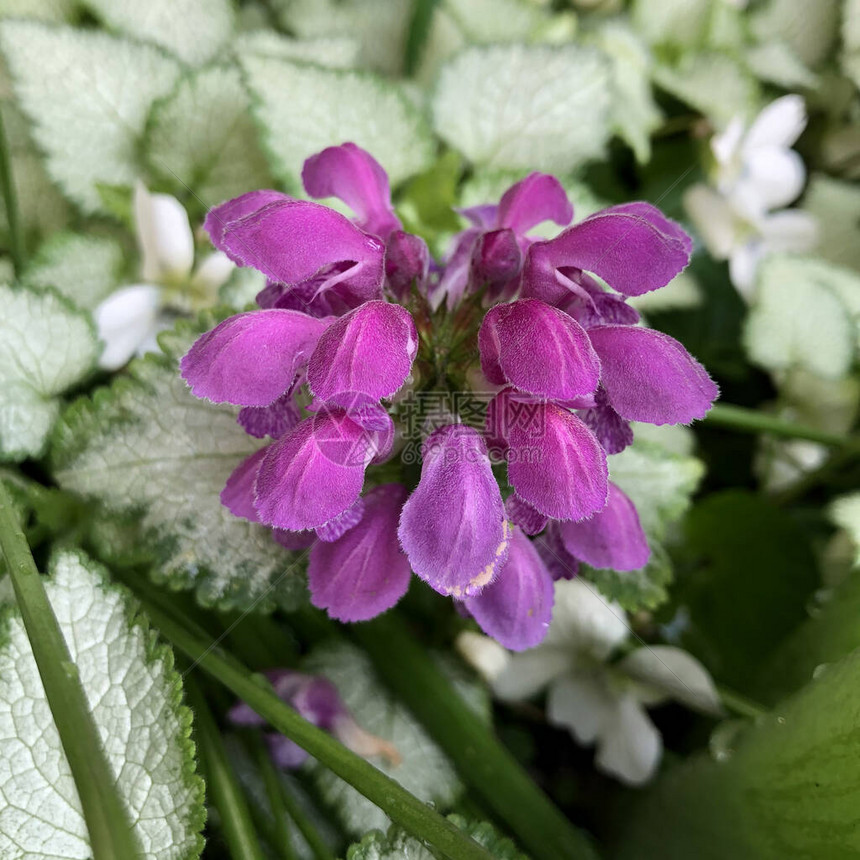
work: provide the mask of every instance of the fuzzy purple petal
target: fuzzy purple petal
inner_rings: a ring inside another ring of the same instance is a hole
[[[548,518],[514,492],[505,500],[505,508],[506,514],[510,521],[528,535],[537,535],[547,526]]]
[[[492,580],[507,554],[508,530],[500,490],[491,469],[484,440],[480,433],[464,425],[448,425],[434,432],[423,446],[423,462],[420,482],[403,508],[398,534],[415,573],[440,593],[463,597],[478,590]]]
[[[527,299],[492,307],[484,319],[479,334],[482,368],[488,380],[497,384],[507,381],[519,390],[551,399],[566,400],[594,392],[599,379],[599,363],[585,330],[570,316],[540,301]]]
[[[315,533],[321,542],[331,543],[337,540],[361,522],[365,509],[365,501],[360,497],[350,508],[323,525],[316,528]]]
[[[552,520],[544,532],[533,540],[533,544],[547,567],[554,581],[574,579],[579,573],[579,562],[566,551],[558,530],[560,523]]]
[[[564,522],[558,524],[558,532],[565,549],[573,556],[595,568],[623,571],[637,570],[645,566],[650,556],[650,550],[634,504],[616,485],[610,483],[607,506],[589,519],[578,522]]]
[[[465,600],[465,606],[484,631],[505,647],[516,652],[537,646],[545,637],[551,620],[554,594],[552,577],[528,537],[518,529],[514,529],[508,557],[497,577],[478,594]]]
[[[593,433],[608,454],[618,454],[633,442],[634,435],[630,423],[619,415],[609,403],[605,390],[601,386],[597,389],[595,405],[579,412],[580,417],[586,425]]]
[[[504,289],[519,273],[522,263],[522,254],[515,232],[507,228],[482,233],[473,245],[471,253],[471,271],[470,275],[472,290],[487,287],[490,297],[499,296]]]
[[[321,336],[311,357],[308,369],[308,383],[315,396],[330,402],[342,402],[345,395],[353,403],[358,396],[372,402],[392,396],[403,384],[409,374],[418,346],[417,332],[411,314],[401,306],[381,301],[373,301],[364,304],[338,320]]]
[[[295,384],[292,389],[267,406],[254,406],[244,407],[240,410],[237,420],[247,433],[257,438],[271,437],[276,440],[297,425],[301,417],[301,410],[294,398]]]
[[[573,217],[573,208],[560,182],[552,175],[534,172],[508,189],[501,199],[498,209],[497,222],[499,227],[509,227],[520,236],[545,221],[552,221],[560,226],[568,225]]]
[[[428,246],[422,237],[396,229],[390,235],[387,243],[385,263],[386,289],[397,300],[402,301],[407,298],[413,285],[421,292],[425,287],[429,271],[430,257]]]
[[[365,511],[361,522],[333,543],[317,543],[311,551],[308,580],[313,605],[326,610],[331,617],[347,622],[362,621],[372,618],[395,605],[407,590],[411,575],[409,561],[401,549],[397,535],[400,512],[408,494],[406,488],[398,484],[386,484],[376,488],[364,497]]]
[[[203,225],[216,248],[225,252],[223,244],[224,233],[231,223],[255,212],[271,203],[291,199],[286,195],[275,190],[262,189],[244,194],[214,207],[208,212]]]
[[[401,223],[392,210],[389,181],[385,169],[367,152],[353,143],[349,142],[341,145],[327,148],[305,161],[302,173],[303,184],[308,195],[315,198],[337,197],[349,206],[358,217],[357,224],[361,229],[379,236],[385,240],[392,231],[401,229]]]
[[[609,402],[616,412],[625,419],[655,424],[686,424],[705,415],[718,395],[719,390],[702,365],[692,357],[677,340],[654,330],[628,326],[602,326],[589,330],[591,341],[601,361],[601,380]]]
[[[267,406],[280,398],[292,385],[299,370],[307,361],[315,345],[328,323],[297,311],[272,309],[243,313],[229,318],[199,338],[181,360],[180,368],[194,395],[217,403],[227,402],[243,406]]]
[[[260,465],[269,448],[264,447],[242,461],[229,477],[220,495],[221,502],[233,515],[254,522],[259,522],[259,516],[254,506],[255,492],[255,484]]]
[[[272,537],[278,544],[291,551],[296,551],[309,548],[313,545],[316,540],[316,536],[314,531],[305,531],[299,532],[276,528],[272,528]]]

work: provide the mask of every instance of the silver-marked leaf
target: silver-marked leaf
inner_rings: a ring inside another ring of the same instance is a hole
[[[360,46],[356,39],[350,36],[326,37],[302,39],[289,38],[271,30],[256,30],[239,35],[234,41],[234,53],[237,58],[252,54],[264,57],[310,63],[334,69],[349,69],[357,66]]]
[[[135,517],[143,534],[142,544],[154,557],[153,577],[175,588],[194,588],[200,603],[228,608],[270,608],[279,603],[293,606],[305,589],[293,556],[272,540],[269,530],[235,517],[221,505],[219,495],[233,469],[259,446],[235,421],[235,410],[194,398],[178,373],[178,360],[199,333],[184,325],[179,334],[161,335],[167,354],[151,355],[130,364],[128,377],[115,379],[112,385],[74,403],[58,426],[52,453],[55,476],[61,487],[101,503],[109,513],[124,518]]]
[[[37,291],[0,285],[0,392],[0,460],[40,456],[43,451],[47,437],[61,409],[56,397],[88,374],[93,367],[99,352],[96,335],[91,320],[82,312],[72,307],[68,300],[53,291]]]
[[[46,589],[86,695],[110,766],[131,819],[136,836],[147,860],[190,860],[199,856],[204,842],[200,834],[205,817],[202,780],[195,774],[190,712],[182,703],[181,681],[173,666],[173,654],[156,640],[125,590],[110,583],[104,570],[78,552],[64,551],[53,557]],[[6,860],[75,860],[92,856],[92,850],[77,791],[43,688],[30,645],[17,609],[9,608],[0,621],[0,854]]]
[[[33,124],[33,137],[46,156],[47,171],[71,200],[88,213],[104,210],[96,184],[131,185],[139,175],[138,147],[151,103],[171,90],[180,72],[179,64],[154,46],[127,41],[98,31],[49,26],[29,21],[7,21],[0,24],[0,46],[5,56],[19,103]]]

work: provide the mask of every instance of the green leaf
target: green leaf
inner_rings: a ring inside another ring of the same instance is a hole
[[[155,105],[148,122],[145,144],[146,158],[154,173],[173,194],[183,197],[190,193],[203,209],[252,189],[270,186],[271,180],[265,157],[259,146],[257,132],[250,113],[250,99],[242,83],[238,68],[227,66],[211,66],[182,79],[172,94]]]
[[[257,30],[239,35],[234,42],[234,54],[237,59],[250,54],[278,59],[311,63],[329,68],[342,69],[351,69],[357,65],[360,46],[356,39],[348,36],[301,39],[289,38],[271,30]]]
[[[856,825],[856,795],[860,774],[860,759],[855,752],[860,741],[860,652],[855,652],[837,664],[829,667],[805,688],[720,750],[718,762],[701,754],[668,772],[632,810],[626,809],[623,828],[618,829],[620,845],[613,855],[618,860],[662,860],[667,857],[703,860],[784,860],[788,858],[852,858],[860,855],[860,830]]]
[[[665,602],[669,598],[668,589],[674,578],[674,572],[672,564],[662,544],[652,539],[649,543],[651,550],[651,556],[646,566],[640,570],[620,572],[608,569],[596,569],[584,566],[584,572],[587,579],[593,583],[607,600],[614,601],[627,611],[653,610]]]
[[[564,47],[503,45],[468,48],[443,66],[432,102],[434,125],[439,135],[474,163],[493,167],[567,172],[583,162],[602,154],[610,134],[610,75],[608,63],[595,49],[570,45]]]
[[[125,262],[125,252],[118,241],[109,237],[89,234],[67,233],[57,233],[52,236],[40,247],[25,271],[23,280],[27,285],[41,289],[53,287],[81,309],[92,310],[120,284]]]
[[[433,142],[424,118],[396,84],[384,81],[373,74],[329,69],[267,57],[247,56],[242,62],[254,101],[254,109],[263,131],[263,140],[269,154],[273,169],[284,182],[295,188],[305,158],[326,147],[350,140],[366,149],[381,163],[394,184],[420,171],[430,163],[433,153]]]
[[[304,588],[293,556],[274,542],[268,529],[233,516],[221,505],[219,495],[231,471],[259,445],[236,422],[234,409],[195,399],[178,373],[178,360],[191,344],[198,332],[186,324],[175,334],[161,335],[166,354],[149,356],[131,363],[127,377],[115,379],[112,385],[74,403],[58,426],[52,453],[55,477],[62,487],[101,503],[108,513],[127,523],[135,516],[141,530],[140,540],[157,561],[152,577],[176,589],[194,588],[201,603],[226,608],[272,608],[275,604],[294,605]]]
[[[816,0],[815,4],[803,0],[765,0],[749,17],[750,29],[762,42],[773,41],[784,41],[807,67],[814,68],[831,56],[838,32],[841,5],[839,0]]]
[[[806,536],[789,514],[766,499],[741,490],[731,490],[711,495],[692,509],[685,523],[686,576],[681,583],[680,600],[688,609],[692,625],[691,642],[719,679],[752,695],[756,692],[750,681],[762,661],[807,617],[806,605],[819,581],[816,561]]]
[[[860,566],[860,492],[839,497],[830,505],[830,516],[834,523],[848,533],[855,550],[855,565]]]
[[[713,0],[634,0],[631,16],[632,23],[648,42],[659,44],[672,43],[690,48],[705,39]]]
[[[43,452],[48,434],[59,413],[59,404],[56,397],[88,374],[94,365],[99,351],[91,320],[57,293],[50,291],[39,292],[0,285],[0,307],[4,308],[0,321],[0,459],[20,459],[39,456]]]
[[[234,21],[233,7],[230,0],[148,0],[144,3],[133,0],[83,0],[84,4],[110,29],[144,41],[152,42],[164,48],[183,61],[192,64],[201,64],[213,58],[224,45],[232,32]]]
[[[860,0],[845,0],[843,10],[842,33],[843,48],[842,63],[844,71],[853,81],[860,90]]]
[[[305,671],[323,675],[335,683],[344,702],[362,728],[393,743],[404,760],[397,767],[380,760],[373,763],[414,795],[426,802],[432,802],[440,809],[450,808],[462,791],[461,784],[448,760],[406,708],[395,700],[380,683],[368,658],[354,646],[340,643],[315,649],[302,666]],[[386,828],[390,821],[381,810],[326,768],[315,766],[314,778],[325,800],[337,809],[345,827],[354,834],[361,834],[369,828]]]
[[[766,81],[790,90],[802,88],[813,89],[817,84],[817,77],[803,64],[790,47],[781,42],[767,41],[748,49],[745,56],[746,62],[752,72],[758,77]]]
[[[75,0],[0,0],[0,18],[18,18],[22,17],[59,23],[70,21],[77,11]]]
[[[804,369],[829,379],[837,379],[847,373],[854,359],[860,323],[860,275],[815,258],[779,254],[766,260],[759,270],[757,300],[747,319],[744,340],[750,360],[772,371],[785,371],[795,368]]]
[[[145,120],[152,102],[171,91],[179,74],[179,65],[156,47],[116,38],[101,32],[48,26],[28,21],[8,21],[0,24],[0,46],[5,56],[19,103],[34,125],[33,136],[45,155],[48,172],[69,198],[88,213],[105,210],[95,184],[131,185],[139,177],[138,150]]]
[[[202,781],[195,775],[190,711],[181,704],[182,688],[170,650],[158,643],[124,590],[110,583],[104,570],[80,554],[66,551],[54,556],[46,589],[89,703],[104,749],[146,858],[198,858],[203,844],[200,832],[205,818]],[[7,609],[0,623],[0,756],[5,763],[0,780],[3,812],[0,816],[0,853],[3,857],[42,860],[90,856],[89,838],[75,786],[45,695],[27,636],[17,611]]]
[[[803,209],[815,217],[819,225],[818,242],[815,249],[816,256],[833,263],[860,271],[860,243],[855,241],[860,229],[860,187],[855,183],[843,182],[819,173],[811,176],[803,201]]]

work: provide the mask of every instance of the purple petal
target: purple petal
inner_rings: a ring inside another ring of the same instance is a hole
[[[362,231],[344,216],[327,207],[315,203],[284,198],[270,203],[254,212],[228,224],[224,230],[221,247],[237,265],[252,266],[265,274],[270,280],[285,284],[297,284],[312,279],[323,270],[336,264],[329,277],[317,289],[318,293],[337,284],[345,284],[357,299],[369,300],[380,297],[384,273],[384,245],[380,239]]]
[[[261,521],[282,529],[301,531],[322,526],[352,506],[360,495],[364,478],[364,468],[374,453],[375,436],[350,418],[345,409],[332,408],[322,410],[299,424],[295,429],[269,447],[260,467],[257,478],[255,506]]]
[[[473,226],[482,230],[487,230],[492,229],[498,225],[498,213],[499,207],[494,204],[480,204],[475,206],[455,209],[457,212],[468,220]]]
[[[272,190],[263,189],[247,193],[223,203],[209,210],[203,225],[216,248],[225,252],[223,244],[224,233],[229,224],[257,211],[270,203],[291,199],[285,194]]]
[[[243,406],[268,406],[282,396],[292,385],[299,370],[305,363],[328,323],[296,311],[273,309],[244,313],[229,318],[199,338],[180,362],[181,373],[195,396],[217,402],[228,402]]]
[[[271,758],[275,766],[283,770],[296,770],[308,760],[309,754],[300,746],[283,735],[278,733],[270,732],[263,735]]]
[[[547,529],[532,542],[534,546],[549,571],[551,576],[554,581],[575,579],[579,572],[579,562],[566,551],[558,530],[559,522],[554,521],[549,523]]]
[[[434,307],[438,306],[444,298],[449,309],[453,308],[458,304],[465,294],[469,285],[472,255],[472,250],[480,234],[479,230],[470,228],[454,237],[452,250],[448,257],[440,280],[432,295]]]
[[[546,527],[548,518],[514,492],[508,498],[505,503],[506,516],[527,535],[537,535]]]
[[[337,197],[349,206],[358,217],[357,224],[361,229],[379,236],[385,240],[392,231],[401,229],[401,223],[392,210],[389,182],[386,172],[370,154],[353,143],[349,142],[338,146],[330,147],[306,160],[302,172],[303,184],[309,196],[316,198]]]
[[[663,287],[688,265],[692,242],[679,226],[665,218],[656,208],[646,203],[633,203],[606,209],[569,228],[552,240],[531,245],[524,268],[523,282],[535,282],[525,291],[526,295],[542,295],[546,289],[551,289],[555,270],[564,267],[573,267],[595,273],[614,289],[626,295],[636,296]]]
[[[516,528],[511,540],[508,558],[497,577],[478,594],[465,600],[466,607],[484,631],[505,647],[517,651],[535,647],[545,638],[551,620],[554,594],[552,577],[528,537]]]
[[[421,237],[396,229],[388,238],[385,263],[386,287],[389,293],[400,302],[406,299],[414,285],[420,292],[424,289],[429,272],[430,254],[426,243]]]
[[[600,370],[598,359],[583,328],[567,314],[537,300],[526,299],[492,307],[484,319],[479,334],[482,368],[488,380],[497,384],[506,381],[520,390],[551,399],[566,400],[591,393],[597,386]]]
[[[397,531],[400,512],[408,493],[404,486],[397,484],[386,484],[376,488],[364,497],[365,512],[361,522],[333,543],[317,543],[311,551],[308,580],[313,605],[326,610],[331,617],[348,622],[368,620],[394,606],[405,593],[410,582],[410,565],[398,542]]]
[[[508,399],[506,436],[509,447],[506,456],[510,483],[521,497],[546,516],[556,519],[582,519],[603,508],[607,497],[607,470],[606,455],[596,439],[581,420],[568,411],[554,404],[543,402],[531,404],[529,410],[521,409],[517,415],[510,411],[516,402]]]
[[[473,291],[487,286],[488,294],[492,297],[500,295],[504,289],[519,273],[522,263],[522,254],[515,233],[510,228],[481,233],[472,247],[470,276]]]
[[[508,533],[501,493],[492,472],[483,437],[472,428],[458,424],[442,427],[430,436],[423,447],[423,462],[420,482],[403,508],[398,534],[415,573],[437,591],[459,597],[473,593],[491,581],[507,554]]]
[[[274,439],[279,438],[296,426],[301,417],[301,410],[295,401],[294,396],[295,384],[291,390],[267,406],[248,406],[241,409],[237,418],[238,423],[245,429],[248,434],[258,438],[270,437]]]
[[[365,511],[365,502],[360,497],[351,507],[333,519],[323,525],[316,528],[315,533],[321,542],[331,543],[337,540],[350,530],[360,523]]]
[[[410,314],[404,307],[382,301],[373,301],[364,304],[332,324],[319,340],[311,357],[308,369],[308,383],[315,396],[329,402],[342,402],[345,395],[354,403],[357,395],[373,402],[393,395],[403,384],[409,374],[418,346],[417,330]]]
[[[602,326],[589,330],[589,336],[601,362],[601,380],[611,406],[625,419],[656,424],[686,424],[705,415],[720,392],[700,363],[696,361],[678,341],[660,332],[642,328],[626,326]]]
[[[588,520],[558,523],[558,531],[564,547],[571,555],[596,568],[623,571],[637,570],[645,566],[650,556],[650,550],[634,504],[616,485],[610,483],[607,506]]]
[[[273,539],[280,545],[289,550],[295,551],[305,549],[313,545],[316,540],[315,532],[309,531],[296,532],[277,528],[273,528],[272,533]]]
[[[269,448],[263,447],[241,462],[228,479],[225,486],[220,495],[221,502],[235,516],[254,522],[259,522],[259,517],[254,506],[255,493],[254,488],[260,465]]]
[[[588,428],[592,431],[606,452],[611,455],[619,453],[633,442],[634,434],[629,422],[622,418],[610,405],[604,389],[601,385],[597,390],[596,402],[594,406],[580,411],[579,415]]]
[[[227,712],[227,720],[234,725],[252,727],[261,727],[267,725],[267,721],[258,714],[244,701],[240,701]]]
[[[571,280],[571,288],[574,281],[579,289],[571,289],[565,300],[557,303],[558,307],[572,316],[586,329],[603,324],[635,325],[641,319],[638,311],[627,303],[626,298],[609,293],[597,284],[590,276],[578,269],[563,269],[562,274]]]
[[[507,190],[501,199],[498,209],[498,226],[511,228],[515,233],[522,235],[545,221],[552,221],[561,226],[569,224],[573,217],[573,209],[561,184],[554,176],[536,172],[531,174]]]

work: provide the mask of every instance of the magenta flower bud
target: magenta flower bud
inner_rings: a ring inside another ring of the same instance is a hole
[[[390,295],[400,301],[406,300],[413,285],[420,291],[424,291],[428,275],[430,259],[429,250],[425,241],[416,235],[396,230],[390,234],[387,245],[385,265],[386,287]]]
[[[471,256],[471,277],[474,291],[486,285],[489,297],[494,298],[500,296],[506,288],[518,275],[522,264],[522,255],[516,235],[509,227],[482,233],[473,244]]]

